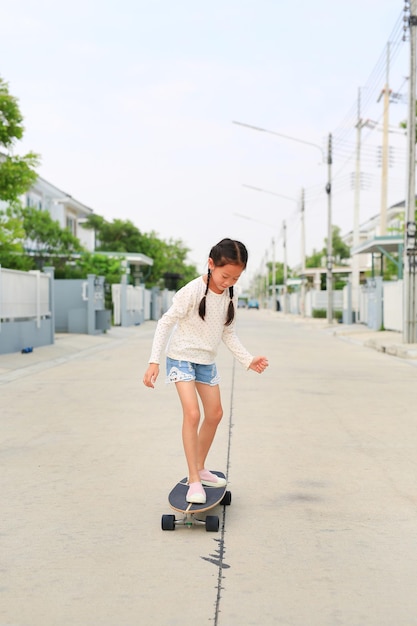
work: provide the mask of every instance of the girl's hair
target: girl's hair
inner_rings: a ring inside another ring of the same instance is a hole
[[[239,241],[226,238],[211,248],[209,256],[216,267],[221,267],[229,264],[241,266],[245,269],[248,261],[248,253],[244,244]],[[208,269],[206,290],[202,299],[199,305],[199,315],[204,321],[206,312],[206,297],[208,292],[211,275],[210,269]],[[233,285],[229,289],[229,294],[230,300],[225,325],[229,326],[232,322],[234,318],[233,291]]]

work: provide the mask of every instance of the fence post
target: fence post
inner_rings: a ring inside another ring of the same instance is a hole
[[[91,334],[95,334],[95,330],[96,326],[95,321],[95,280],[96,276],[93,274],[88,274],[87,279],[88,288],[87,295],[87,333],[91,335]]]
[[[123,327],[128,326],[127,317],[127,276],[125,272],[121,277],[120,294],[120,325]]]
[[[44,267],[43,272],[49,276],[49,307],[51,315],[51,319],[50,334],[51,344],[54,344],[55,328],[55,308],[54,285],[54,267]]]

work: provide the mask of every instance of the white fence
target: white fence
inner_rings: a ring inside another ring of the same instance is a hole
[[[35,319],[38,327],[40,327],[41,318],[51,315],[49,292],[50,294],[50,276],[39,271],[24,272],[15,270],[5,269],[0,267],[0,321],[13,320],[13,321]]]
[[[161,316],[170,306],[175,292],[165,289],[161,291],[158,287],[151,290],[147,289],[143,286],[132,286],[122,282],[121,284],[112,284],[113,321],[114,325],[129,326],[135,324],[139,324],[149,320],[158,320]]]
[[[328,292],[323,290],[317,290],[313,289],[308,291],[305,298],[305,315],[312,318],[314,310],[327,310]],[[332,295],[333,311],[341,311],[343,308],[343,292],[339,290],[333,290]]]
[[[383,322],[385,330],[392,330],[401,332],[403,328],[403,280],[399,280],[394,282],[385,282],[383,285]]]
[[[53,286],[53,268],[45,269],[45,274],[38,271],[25,272],[0,268],[0,355],[19,351],[24,349],[54,344],[54,335]]]
[[[123,284],[112,284],[113,321],[114,325],[121,325],[123,320],[123,313],[122,290],[125,289],[126,299],[125,306],[129,321],[133,323],[143,321],[150,318],[145,316],[145,288],[142,286],[135,286]]]

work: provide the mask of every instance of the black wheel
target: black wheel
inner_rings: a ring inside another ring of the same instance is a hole
[[[206,531],[209,532],[217,532],[219,529],[219,520],[218,516],[207,516],[206,519]]]
[[[226,491],[220,503],[220,505],[225,506],[227,506],[231,504],[232,498],[232,494],[230,491]]]
[[[172,531],[175,530],[175,515],[163,515],[161,521],[161,526],[162,530],[168,531]]]

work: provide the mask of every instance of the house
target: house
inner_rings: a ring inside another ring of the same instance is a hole
[[[376,270],[381,273],[385,257],[395,260],[393,254],[398,253],[398,276],[401,277],[402,261],[402,252],[404,240],[404,222],[405,200],[388,208],[387,213],[387,234],[381,234],[380,229],[380,214],[374,216],[364,223],[359,226],[359,242],[357,246],[353,247],[353,231],[351,231],[344,236],[343,240],[351,249],[352,257],[359,255],[359,267],[361,272],[370,271],[374,274]]]
[[[74,236],[78,238],[83,247],[92,253],[95,248],[95,235],[94,230],[84,228],[83,223],[88,216],[94,211],[71,196],[39,176],[35,182],[22,198],[22,204],[27,207],[34,207],[40,210],[46,210],[50,213],[51,217],[59,223],[62,228],[68,228]]]

